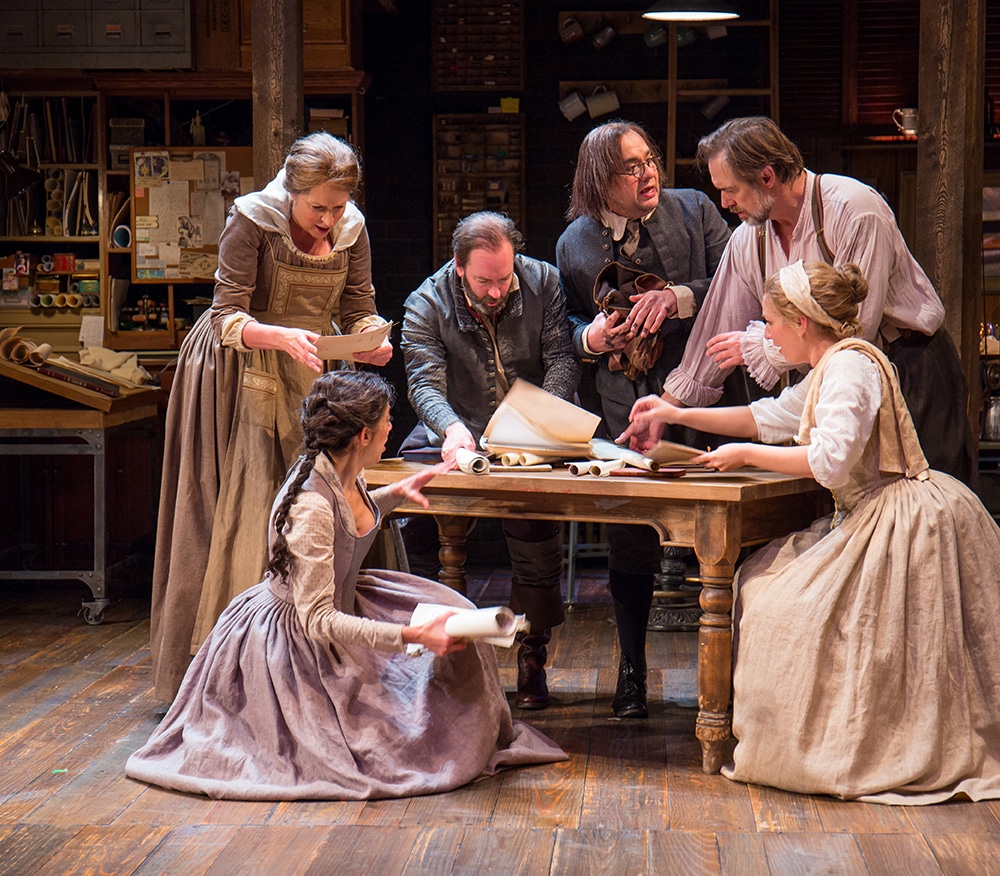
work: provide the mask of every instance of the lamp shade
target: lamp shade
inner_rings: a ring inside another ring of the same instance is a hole
[[[654,4],[642,14],[643,18],[659,21],[676,22],[719,21],[738,18],[739,14],[727,3],[716,0],[661,0]]]
[[[6,150],[0,150],[0,172],[7,198],[12,199],[41,179],[41,175],[36,171],[21,166],[10,152]]]

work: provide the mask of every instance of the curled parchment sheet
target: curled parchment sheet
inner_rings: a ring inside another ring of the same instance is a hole
[[[490,466],[488,457],[480,453],[463,448],[459,448],[456,452],[456,460],[458,468],[462,471],[468,474],[488,474]]]
[[[417,627],[444,613],[455,612],[445,623],[445,630],[450,636],[471,640],[480,640],[490,644],[506,647],[513,645],[517,632],[530,631],[530,625],[524,615],[516,615],[510,608],[503,606],[476,609],[458,608],[451,606],[421,603],[416,606],[409,624]],[[409,644],[406,653],[413,655],[420,655],[425,650],[418,644]]]
[[[52,348],[48,343],[38,344],[32,340],[19,337],[17,333],[21,327],[9,327],[0,331],[0,359],[6,360],[16,364],[25,364],[37,367],[45,362],[52,353]]]
[[[588,459],[589,460],[584,460],[568,462],[567,465],[570,474],[574,476],[581,476],[589,474],[590,467],[593,461]]]

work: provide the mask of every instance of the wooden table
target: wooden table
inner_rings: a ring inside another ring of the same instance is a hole
[[[804,527],[829,510],[829,493],[811,479],[758,471],[724,475],[716,473],[672,479],[644,477],[573,477],[564,468],[549,472],[492,472],[487,475],[470,475],[455,471],[435,478],[422,490],[431,505],[427,511],[412,503],[401,505],[396,514],[435,514],[441,534],[442,580],[464,591],[465,540],[469,517],[510,517],[650,525],[658,532],[662,546],[693,547],[699,564],[702,587],[698,655],[698,714],[695,731],[703,750],[703,769],[707,774],[720,771],[725,744],[731,734],[730,712],[733,584],[735,564],[742,547],[761,543]],[[420,463],[386,461],[365,471],[371,488],[393,483],[422,468]]]

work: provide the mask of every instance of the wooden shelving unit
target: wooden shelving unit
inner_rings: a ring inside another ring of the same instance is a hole
[[[524,234],[525,229],[524,166],[525,123],[523,114],[486,114],[446,114],[434,116],[434,208],[433,215],[435,264],[439,265],[452,257],[451,237],[458,219],[478,210],[492,210],[508,214]]]
[[[432,86],[435,91],[523,90],[524,74],[523,0],[434,0],[432,15]]]
[[[667,121],[663,150],[666,186],[683,185],[691,181],[678,179],[693,165],[696,142],[731,117],[765,114],[778,121],[778,0],[758,0],[740,5],[745,17],[715,25],[672,23],[657,24],[642,18],[641,11],[560,10],[559,21],[575,17],[589,34],[601,23],[609,24],[618,35],[636,36],[658,26],[667,30],[665,63],[662,78],[632,79],[615,78],[559,81],[559,98],[576,90],[586,97],[601,85],[617,93],[625,115],[629,104],[648,103],[667,104]]]

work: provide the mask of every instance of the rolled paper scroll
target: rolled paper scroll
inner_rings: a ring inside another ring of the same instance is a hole
[[[65,296],[66,300],[66,306],[72,309],[76,309],[82,307],[84,302],[84,296],[77,293],[71,293]]]
[[[53,305],[58,308],[63,308],[67,306],[67,296],[62,293],[58,293],[53,298]]]
[[[457,638],[481,641],[498,646],[509,647],[513,644],[517,633],[530,631],[530,625],[523,614],[517,615],[510,609],[504,606],[474,609],[435,604],[419,603],[414,610],[410,622],[410,626],[420,626],[445,613],[453,613],[445,623],[445,632]],[[408,644],[406,650],[409,655],[420,655],[424,650],[420,644]]]
[[[29,346],[28,359],[28,363],[33,366],[37,367],[44,364],[52,352],[52,347],[47,343],[40,344],[36,347],[28,341]]]
[[[459,469],[468,474],[473,474],[480,475],[489,473],[489,461],[488,457],[480,453],[463,448],[459,448],[456,452],[456,461]]]
[[[638,452],[622,448],[620,458],[624,463],[653,472],[658,471],[660,467],[659,463],[643,456]]]
[[[574,461],[567,463],[568,469],[571,475],[578,476],[586,475],[590,473],[589,470],[593,460],[586,460]]]
[[[597,477],[607,477],[611,471],[624,468],[626,464],[623,459],[613,459],[615,460],[594,461],[590,463],[588,473]]]
[[[451,616],[445,623],[446,633],[457,638],[479,638],[512,635],[517,632],[517,619],[511,608],[500,606],[475,611],[459,613]]]
[[[517,466],[521,464],[521,453],[508,451],[501,454],[500,459],[502,465],[509,467]]]

